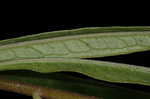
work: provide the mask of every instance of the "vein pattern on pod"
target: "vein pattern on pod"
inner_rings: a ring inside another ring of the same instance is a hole
[[[134,66],[125,64],[114,63],[108,62],[98,61],[94,61],[79,59],[58,58],[57,58],[45,58],[41,59],[29,59],[12,61],[8,62],[4,62],[0,64],[0,69],[1,71],[8,70],[30,70],[43,73],[53,72],[68,71],[81,73],[87,75],[96,79],[101,80],[112,82],[125,83],[130,83],[146,85],[150,86],[150,69],[145,67]]]
[[[51,57],[64,57],[81,58],[100,57],[118,55],[122,54],[126,54],[136,52],[150,50],[150,31],[141,32],[135,32],[107,33],[100,33],[83,35],[79,35],[59,37],[47,39],[37,40],[32,41],[20,42],[13,44],[11,44],[0,46],[0,61],[14,60],[17,59],[29,59]]]

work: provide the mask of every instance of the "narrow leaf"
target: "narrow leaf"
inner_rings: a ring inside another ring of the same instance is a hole
[[[43,73],[56,72],[65,71],[76,72],[81,73],[87,75],[96,79],[113,82],[124,83],[128,83],[141,84],[150,86],[150,68],[143,67],[132,65],[123,64],[107,62],[99,61],[95,61],[80,59],[59,58],[44,58],[42,59],[28,59],[12,61],[8,62],[4,62],[0,64],[0,69],[1,71],[8,70],[30,70]]]

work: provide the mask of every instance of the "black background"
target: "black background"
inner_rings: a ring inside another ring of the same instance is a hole
[[[0,40],[11,38],[18,37],[26,35],[35,34],[43,32],[60,30],[71,29],[86,27],[93,27],[110,26],[149,26],[150,24],[146,21],[138,21],[140,22],[134,21],[134,22],[129,20],[127,21],[124,20],[118,21],[116,23],[115,19],[111,19],[111,21],[107,19],[99,19],[101,20],[97,20],[91,21],[85,20],[80,22],[76,21],[58,22],[59,21],[53,23],[51,22],[46,23],[42,22],[37,23],[33,22],[23,23],[12,24],[11,22],[6,25],[2,25],[0,28]],[[143,52],[135,53],[128,55],[122,55],[109,57],[103,58],[98,58],[94,60],[101,60],[117,62],[130,64],[146,66],[150,66],[150,63],[148,59],[150,59],[150,51],[146,51],[148,52]],[[33,99],[30,97],[26,96],[10,92],[4,91],[0,91],[0,97],[2,97],[9,98],[9,97],[17,99],[24,99],[22,98],[29,99]],[[145,87],[138,86],[134,87],[137,88],[141,90],[145,90]]]

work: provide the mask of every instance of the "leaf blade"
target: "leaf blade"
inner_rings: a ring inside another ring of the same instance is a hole
[[[135,66],[131,65],[123,64],[108,62],[98,61],[94,61],[81,59],[77,59],[59,58],[45,58],[43,59],[30,59],[20,60],[8,62],[4,62],[0,64],[0,69],[1,71],[8,70],[30,70],[43,73],[54,72],[66,71],[77,72],[87,75],[96,79],[113,82],[127,83],[131,83],[147,85],[150,86],[150,78],[149,80],[150,74],[150,69],[146,67]]]

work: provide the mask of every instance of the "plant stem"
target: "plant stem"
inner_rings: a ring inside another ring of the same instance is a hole
[[[0,80],[0,89],[2,90],[15,92],[23,94],[30,96],[33,96],[34,99],[41,99],[42,97],[48,99],[101,99],[93,96],[87,96],[76,93],[65,91],[60,90],[56,89],[48,88],[44,88],[40,86],[36,86],[31,84],[25,83],[18,81],[14,81],[8,80],[4,78],[1,75]]]

